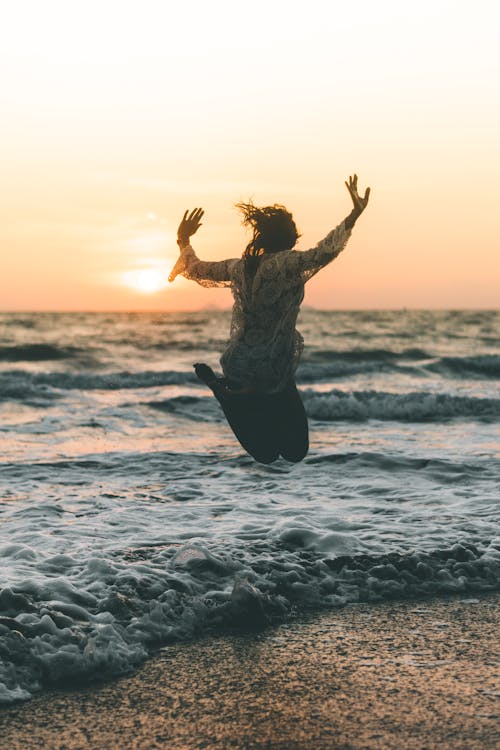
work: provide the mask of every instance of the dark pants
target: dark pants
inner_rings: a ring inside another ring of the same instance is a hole
[[[263,463],[270,463],[280,456],[291,462],[299,462],[306,456],[309,447],[307,419],[302,401],[294,382],[287,389],[274,394],[259,393],[241,394],[233,394],[217,389],[214,393],[222,408],[229,424],[243,448],[257,461]]]

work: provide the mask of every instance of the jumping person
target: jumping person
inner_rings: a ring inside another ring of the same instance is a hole
[[[303,338],[294,327],[304,294],[304,285],[314,274],[333,260],[343,250],[356,221],[368,203],[370,187],[361,198],[357,189],[357,175],[345,183],[354,204],[352,212],[314,248],[304,251],[294,251],[299,234],[292,216],[282,205],[276,205],[259,208],[250,203],[237,204],[243,215],[243,223],[251,228],[253,235],[241,258],[218,261],[202,261],[196,255],[189,240],[199,227],[204,212],[200,207],[185,213],[178,229],[180,256],[169,277],[171,283],[179,274],[206,287],[231,287],[234,299],[229,341],[220,361],[224,377],[217,377],[207,364],[193,365],[198,377],[211,389],[222,408],[229,424],[243,448],[260,463],[269,463],[281,456],[292,463],[302,460],[308,452],[308,426],[306,414],[293,377],[303,349]]]

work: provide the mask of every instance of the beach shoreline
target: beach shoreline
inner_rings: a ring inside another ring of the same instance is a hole
[[[137,750],[160,748],[251,748],[257,750],[305,750],[414,749],[486,750],[497,746],[500,654],[498,632],[500,594],[425,600],[351,605],[343,609],[301,618],[257,633],[227,635],[167,646],[133,674],[105,684],[45,691],[29,702],[0,709],[0,735],[4,749],[43,748],[50,750],[108,749]]]

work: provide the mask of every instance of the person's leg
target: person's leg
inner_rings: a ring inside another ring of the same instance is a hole
[[[269,463],[275,460],[281,455],[285,460],[295,463],[300,462],[307,455],[309,447],[308,422],[301,398],[296,386],[293,384],[284,391],[276,394],[251,394],[231,396],[231,390],[224,395],[213,392],[222,407],[228,422],[243,448],[258,461],[262,463]]]
[[[223,378],[217,378],[209,366],[200,363],[194,366],[196,374],[211,389],[222,408],[229,425],[243,448],[257,461],[261,463],[270,463],[279,457],[272,410],[269,403],[269,395],[252,392],[246,393],[231,389]]]
[[[275,426],[266,395],[257,393],[238,395],[233,395],[230,391],[225,393],[213,391],[215,396],[221,405],[229,425],[243,448],[258,462],[267,464],[276,460],[279,456],[275,431]]]
[[[306,456],[309,448],[308,421],[300,395],[293,382],[286,390],[279,394],[275,404],[274,417],[276,421],[277,431],[278,450],[282,457],[291,462],[299,462]]]

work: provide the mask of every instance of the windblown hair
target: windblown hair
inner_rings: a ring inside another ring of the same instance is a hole
[[[273,253],[293,248],[300,236],[291,213],[283,206],[278,204],[265,207],[257,207],[251,201],[247,203],[239,203],[235,205],[243,215],[243,224],[252,227],[253,235],[244,252],[244,256],[257,256],[265,252]]]
[[[251,201],[247,203],[239,203],[235,205],[243,215],[243,225],[251,227],[253,235],[243,254],[245,261],[245,273],[251,277],[255,274],[259,263],[259,256],[265,253],[274,253],[293,248],[300,236],[291,213],[283,206],[278,204],[264,207],[257,207]]]

